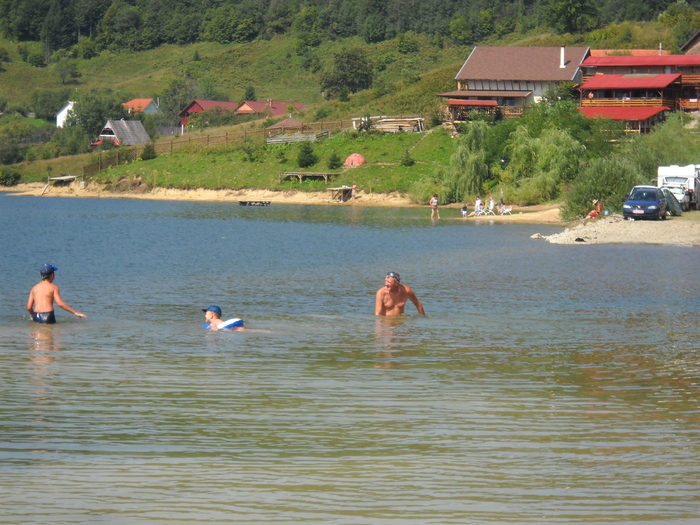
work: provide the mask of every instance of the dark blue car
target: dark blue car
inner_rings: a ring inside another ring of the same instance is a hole
[[[662,191],[656,186],[635,186],[625,200],[623,206],[623,217],[630,219],[643,218],[666,219],[667,203],[666,199]]]

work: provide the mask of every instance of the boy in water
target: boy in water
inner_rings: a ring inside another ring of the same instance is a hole
[[[205,319],[208,324],[203,326],[205,328],[216,330],[224,328],[229,328],[236,331],[243,330],[243,321],[236,319],[237,322],[233,324],[226,324],[231,322],[231,320],[227,321],[223,321],[221,318],[222,312],[221,308],[215,305],[212,305],[207,308],[202,310],[205,314]]]
[[[45,324],[56,324],[53,306],[54,302],[63,309],[81,318],[88,318],[85,314],[75,311],[64,302],[61,297],[59,287],[53,284],[57,268],[49,264],[45,264],[40,271],[42,281],[35,285],[30,292],[27,304],[27,311],[34,322]]]

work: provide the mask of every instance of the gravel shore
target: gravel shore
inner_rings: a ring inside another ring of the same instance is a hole
[[[700,246],[700,211],[685,212],[681,217],[669,217],[665,220],[658,221],[646,220],[625,220],[620,216],[615,215],[579,222],[560,233],[544,237],[547,242],[559,244],[607,244],[634,243],[691,246]]]

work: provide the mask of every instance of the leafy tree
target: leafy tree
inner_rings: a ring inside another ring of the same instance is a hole
[[[41,68],[46,67],[46,63],[45,58],[43,53],[38,51],[34,51],[29,54],[27,59],[27,63],[34,67]]]
[[[12,164],[22,161],[24,156],[23,150],[21,144],[26,142],[34,131],[33,126],[22,117],[17,114],[5,122],[0,128],[0,164]]]
[[[458,45],[468,45],[474,42],[475,38],[474,32],[472,27],[464,17],[458,17],[450,22],[449,27],[450,36]]]
[[[91,137],[97,137],[105,124],[109,120],[116,120],[129,117],[127,111],[122,104],[122,97],[108,89],[104,90],[93,90],[78,96],[72,110],[68,112],[68,117],[66,123],[69,126],[80,124],[87,134]]]
[[[69,88],[58,90],[37,90],[32,94],[30,107],[34,111],[37,118],[48,120],[53,120],[60,109],[68,102],[72,92],[73,91]]]
[[[414,53],[418,52],[419,48],[418,43],[416,39],[413,35],[409,34],[402,34],[397,35],[397,49],[399,53],[406,54]]]
[[[308,142],[302,142],[300,145],[299,152],[297,158],[297,163],[300,168],[306,168],[312,166],[318,162],[318,158],[314,152],[312,145]]]
[[[196,97],[197,87],[193,82],[183,78],[178,78],[172,80],[161,96],[160,109],[162,113],[164,123],[171,125],[175,125],[179,123],[179,119],[178,114]]]
[[[72,60],[68,59],[62,59],[55,65],[55,69],[60,79],[62,84],[66,84],[66,79],[70,79],[71,81],[75,81],[83,76],[78,70],[76,62]]]
[[[413,166],[415,164],[415,160],[411,157],[410,153],[407,149],[406,151],[400,160],[399,164],[402,166],[407,167]]]
[[[575,33],[587,30],[595,27],[598,14],[598,11],[593,0],[544,0],[542,6],[542,12],[545,23],[556,30],[561,33]]]
[[[352,48],[334,54],[333,62],[329,69],[322,74],[321,83],[321,89],[326,92],[328,97],[332,97],[337,95],[345,88],[354,93],[371,87],[373,80],[373,63],[368,57],[366,51],[360,48]]]
[[[377,43],[385,40],[387,28],[386,27],[386,20],[384,16],[377,14],[372,14],[366,18],[364,26],[364,31],[363,35],[366,42],[369,43]]]
[[[1,47],[0,48],[0,72],[4,72],[5,70],[3,66],[3,63],[7,63],[11,62],[11,58],[9,53],[5,48]]]

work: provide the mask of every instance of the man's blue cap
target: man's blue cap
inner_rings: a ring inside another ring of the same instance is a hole
[[[53,266],[53,265],[47,263],[47,264],[43,265],[40,271],[41,276],[44,277],[48,276],[52,274],[56,271],[58,270],[58,268]]]
[[[201,310],[204,312],[210,311],[220,316],[222,315],[222,313],[221,308],[215,305],[212,305],[207,308]]]

